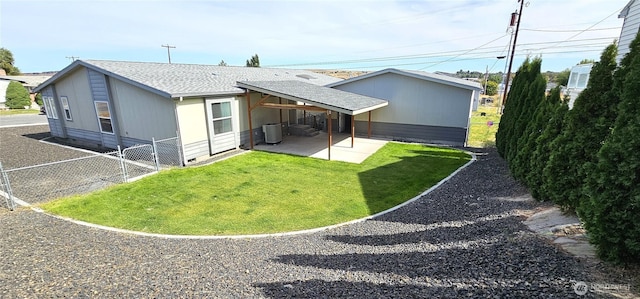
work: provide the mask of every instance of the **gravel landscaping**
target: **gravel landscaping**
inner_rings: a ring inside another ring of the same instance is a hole
[[[474,163],[437,189],[418,200],[399,209],[374,219],[312,234],[251,239],[171,239],[137,236],[85,227],[24,208],[11,212],[0,208],[0,251],[4,260],[0,264],[0,298],[101,297],[171,298],[180,297],[235,298],[330,298],[341,297],[376,298],[615,298],[603,293],[576,294],[573,287],[576,281],[626,285],[633,284],[625,271],[611,272],[609,266],[588,260],[575,258],[526,228],[521,221],[528,215],[549,204],[514,200],[526,194],[526,190],[511,179],[504,161],[492,150],[488,150]]]

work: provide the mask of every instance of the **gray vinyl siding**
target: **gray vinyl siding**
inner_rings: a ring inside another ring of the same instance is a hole
[[[443,84],[415,78],[392,73],[386,73],[380,75],[334,87],[341,90],[378,98],[389,101],[389,105],[373,111],[372,116],[374,121],[392,123],[467,128],[472,100],[473,90]]]
[[[57,82],[55,86],[59,102],[61,97],[67,97],[72,118],[71,120],[67,120],[62,116],[64,124],[67,129],[79,129],[100,132],[97,119],[91,90],[88,84],[88,73],[86,69],[80,68],[70,73],[62,79]],[[65,114],[62,109],[60,114]],[[68,136],[73,138],[73,135]]]
[[[439,144],[443,144],[460,146],[464,145],[466,137],[466,129],[462,128],[418,125],[404,124],[389,123],[371,122],[372,136],[397,140],[423,142]],[[367,121],[356,121],[356,134],[361,135],[366,135],[368,131],[368,126]]]
[[[108,93],[107,88],[105,77],[104,75],[98,72],[88,69],[88,77],[93,99],[93,101],[109,101]]]
[[[151,144],[153,143],[152,140],[145,140],[133,138],[125,137],[121,137],[122,145],[125,148],[130,147],[135,145],[146,144]]]
[[[261,126],[257,128],[255,128],[252,130],[254,134],[253,137],[254,144],[263,143],[264,141],[264,131],[263,133],[262,128]],[[250,146],[250,137],[249,130],[245,130],[240,133],[240,143],[243,148],[247,148],[247,150]]]
[[[142,140],[148,143],[152,143],[152,138],[161,139],[175,137],[177,129],[175,111],[175,105],[172,99],[165,98],[119,80],[110,77],[108,81],[110,88],[110,93],[114,109],[114,113],[117,117],[118,128],[123,144],[126,138],[133,139]]]
[[[105,75],[87,68],[88,72],[89,83],[93,101],[95,102],[100,101],[108,102],[113,133],[100,133],[102,140],[102,146],[108,148],[117,148],[120,143],[118,139],[118,121],[116,112],[109,96],[109,89]],[[94,111],[96,118],[96,122],[98,122],[97,116]]]
[[[205,140],[197,142],[184,145],[184,157],[186,161],[200,157],[206,156],[210,155],[209,142],[208,140]]]
[[[102,146],[102,139],[99,132],[88,130],[73,128],[68,128],[67,130],[68,138],[73,140],[73,139],[89,143],[96,146]]]

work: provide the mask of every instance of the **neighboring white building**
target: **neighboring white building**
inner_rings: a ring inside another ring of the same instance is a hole
[[[565,92],[566,95],[569,96],[569,110],[573,107],[575,100],[578,96],[587,86],[590,74],[593,64],[589,63],[590,64],[583,64],[577,65],[571,68],[570,74],[567,86]]]
[[[27,89],[30,94],[31,99],[32,103],[32,109],[38,109],[39,107],[35,102],[35,95],[36,95],[33,91],[34,88],[51,77],[52,76],[32,75],[6,76],[0,76],[0,109],[6,108],[5,101],[6,103],[6,90],[8,86],[11,81],[15,81],[20,83]]]
[[[624,21],[620,36],[618,43],[618,51],[617,62],[619,63],[626,54],[630,51],[629,46],[631,42],[635,39],[637,35],[640,30],[640,0],[632,0],[623,8],[618,17],[620,18],[624,18]]]

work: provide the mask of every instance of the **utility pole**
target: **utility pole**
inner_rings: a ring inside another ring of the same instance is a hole
[[[513,13],[512,12],[511,23],[512,26],[515,18],[517,18],[517,20],[514,39],[511,52],[508,70],[504,88],[505,88],[503,97],[503,101],[502,105],[505,105],[506,103],[510,78],[515,51],[519,29],[521,21],[522,12],[524,3],[525,0],[518,0],[520,3],[520,10]]]
[[[168,44],[164,45],[161,45],[161,47],[163,47],[167,48],[168,60],[169,64],[171,64],[170,49],[173,48],[177,48],[174,46],[172,46]]]
[[[66,56],[66,58],[71,60],[72,62],[80,58],[81,57],[73,56]]]
[[[487,89],[488,73],[488,66],[487,64],[486,69],[484,81],[484,94],[486,97],[487,93]]]

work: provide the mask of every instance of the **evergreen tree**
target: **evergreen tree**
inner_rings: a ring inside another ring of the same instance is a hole
[[[500,124],[496,133],[496,147],[499,154],[504,158],[506,158],[506,153],[508,146],[508,141],[512,134],[515,118],[520,114],[521,106],[519,102],[524,89],[528,87],[527,74],[529,72],[531,64],[528,57],[519,68],[517,71],[510,88],[504,106],[503,114],[500,121]]]
[[[551,105],[553,112],[542,133],[535,141],[535,149],[529,162],[529,167],[530,171],[526,176],[526,182],[533,197],[540,201],[544,201],[549,199],[547,191],[543,183],[543,171],[548,162],[551,149],[550,144],[561,132],[564,118],[568,110],[568,106],[567,101],[561,101],[561,95],[560,86],[552,90],[548,100],[551,103],[556,103],[555,105]]]
[[[550,102],[550,98],[545,101],[545,95],[546,81],[542,75],[538,74],[535,81],[531,84],[528,96],[529,97],[525,102],[528,106],[527,110],[522,112],[531,116],[529,121],[522,123],[525,128],[523,134],[518,136],[517,147],[512,155],[512,159],[509,165],[512,173],[515,178],[521,182],[525,182],[526,176],[529,170],[531,156],[535,150],[535,144],[536,140],[541,134],[550,117],[553,108],[558,102]]]
[[[31,106],[31,101],[29,95],[29,93],[23,85],[16,81],[11,81],[7,87],[6,94],[6,98],[5,105],[11,109],[24,109],[25,106]]]
[[[506,155],[506,159],[510,164],[514,161],[518,151],[522,149],[521,137],[525,134],[526,129],[532,120],[539,103],[543,97],[546,86],[546,81],[540,72],[542,59],[538,58],[534,58],[531,63],[529,71],[526,74],[526,82],[524,83],[525,87],[520,95],[520,99],[518,100],[521,106],[514,120],[511,135],[508,139],[508,145]]]
[[[619,101],[617,96],[612,95],[613,76],[616,66],[615,58],[617,54],[617,47],[613,44],[605,49],[601,56],[600,61],[594,64],[587,87],[576,99],[573,109],[567,113],[567,118],[562,133],[552,144],[553,151],[550,156],[549,162],[544,172],[545,187],[548,191],[548,195],[556,203],[565,208],[573,209],[577,208],[584,196],[582,187],[587,174],[582,171],[583,164],[596,161],[596,156],[615,119],[615,110]]]
[[[260,67],[260,63],[259,59],[258,54],[254,54],[250,59],[246,61],[246,66],[249,67]]]
[[[5,48],[0,48],[0,68],[4,70],[5,70],[6,74],[9,75],[20,75],[20,70],[16,67],[14,65],[14,58],[12,52]]]
[[[639,32],[635,39],[630,46],[630,51],[623,59],[620,66],[616,72],[613,94],[620,96],[620,103],[617,110],[617,116],[613,128],[598,152],[596,163],[587,163],[584,167],[585,173],[588,173],[584,190],[589,199],[579,210],[581,216],[589,233],[590,240],[596,245],[600,257],[606,260],[619,262],[624,261],[640,262],[640,150],[640,102],[640,36]]]

